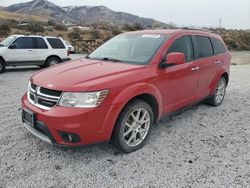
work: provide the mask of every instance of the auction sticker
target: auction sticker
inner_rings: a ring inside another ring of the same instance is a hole
[[[142,37],[147,38],[160,38],[161,35],[153,34],[145,34],[143,35],[142,36]]]

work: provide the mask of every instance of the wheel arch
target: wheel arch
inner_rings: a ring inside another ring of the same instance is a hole
[[[137,84],[130,86],[127,88],[122,90],[116,97],[113,101],[113,104],[118,106],[115,110],[115,114],[112,115],[112,119],[111,121],[112,123],[104,127],[104,129],[108,132],[110,138],[112,137],[117,121],[119,117],[126,105],[135,99],[139,99],[144,101],[150,105],[154,114],[154,123],[157,123],[160,118],[162,111],[162,97],[160,92],[157,88],[157,87],[152,84],[148,84],[142,83],[141,84]],[[110,120],[109,113],[108,113],[106,118]]]
[[[0,55],[0,61],[1,59],[6,66],[6,62],[5,59],[1,56]]]
[[[214,79],[210,85],[211,90],[210,95],[211,95],[215,92],[216,86],[220,78],[223,77],[226,79],[227,83],[228,86],[229,80],[229,71],[224,67],[220,69],[216,75]]]
[[[46,58],[45,63],[47,63],[47,60],[50,58],[54,57],[59,59],[61,63],[61,61],[62,61],[60,57],[57,55],[50,55]]]

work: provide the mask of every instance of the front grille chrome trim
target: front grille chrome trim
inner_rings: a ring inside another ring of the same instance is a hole
[[[33,105],[41,109],[45,110],[49,110],[53,107],[57,105],[61,97],[62,96],[57,97],[59,96],[48,95],[44,93],[43,94],[40,90],[41,87],[40,86],[36,86],[36,90],[34,90],[31,86],[31,84],[29,84],[27,96],[29,102]],[[50,106],[45,106],[44,103],[42,105],[41,101],[38,100],[43,100],[46,104],[46,101],[55,103],[55,105],[48,107]],[[34,99],[35,100],[31,99],[30,95],[33,95]]]
[[[58,100],[59,98],[60,100],[60,95],[59,97],[50,95],[47,95],[43,93],[41,93],[40,88],[42,87],[38,87],[37,90],[37,94],[44,97]]]

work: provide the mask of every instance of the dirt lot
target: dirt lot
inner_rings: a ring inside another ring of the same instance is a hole
[[[160,124],[153,128],[148,144],[142,149],[130,154],[122,154],[118,152],[111,146],[98,146],[67,150],[54,147],[36,139],[21,127],[20,112],[20,98],[26,90],[29,77],[38,69],[34,68],[24,69],[11,69],[0,76],[0,188],[11,187],[200,187],[250,187],[250,65],[231,66],[231,77],[225,100],[222,106],[215,108],[200,103],[178,115],[163,119]]]

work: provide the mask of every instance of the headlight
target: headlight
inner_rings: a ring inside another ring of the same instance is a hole
[[[108,90],[102,90],[104,91],[92,92],[64,92],[62,95],[58,104],[60,106],[69,107],[88,108],[92,108],[96,107],[101,103],[108,93]]]

